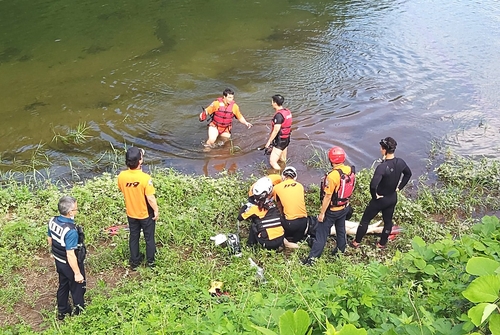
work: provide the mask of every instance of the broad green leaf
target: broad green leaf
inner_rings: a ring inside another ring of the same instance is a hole
[[[492,334],[493,335],[500,335],[500,314],[492,314],[489,320],[489,328]]]
[[[484,302],[494,302],[498,298],[500,289],[500,275],[486,275],[477,278],[473,280],[466,290],[461,294],[470,301],[475,303]]]
[[[365,294],[364,293],[360,300],[360,302],[361,304],[371,308],[373,306],[373,302],[374,298],[371,295]]]
[[[354,325],[350,324],[348,324],[342,327],[342,329],[338,332],[336,333],[339,335],[366,335],[367,333],[367,331],[365,329],[361,328],[362,329],[357,329]]]
[[[253,302],[259,305],[262,305],[264,303],[264,299],[263,298],[262,293],[258,292],[254,294],[253,298]]]
[[[452,249],[448,250],[447,255],[450,258],[455,258],[460,256],[460,254],[459,250],[455,248],[450,248]]]
[[[424,240],[419,236],[415,236],[412,240],[412,247],[415,249],[416,246],[421,247],[425,247],[426,244]]]
[[[328,335],[337,335],[338,333],[336,331],[335,327],[331,324],[329,322],[327,318],[326,323],[326,329],[325,334]]]
[[[427,264],[425,268],[423,270],[426,274],[431,275],[432,275],[436,274],[436,270],[434,266],[431,264]]]
[[[495,274],[495,271],[500,267],[500,263],[494,260],[488,258],[482,257],[473,257],[467,262],[466,271],[471,274],[478,276],[487,275],[491,275]]]
[[[266,335],[279,335],[273,331],[270,330],[259,326],[252,325],[253,328],[257,330]]]
[[[482,243],[478,241],[475,241],[473,245],[476,250],[480,251],[484,251],[486,250],[486,246]]]
[[[496,304],[481,303],[477,305],[468,310],[468,315],[472,321],[476,326],[480,326],[496,307]]]
[[[420,258],[416,258],[414,261],[415,266],[419,269],[422,270],[426,265],[426,261]]]
[[[495,304],[488,304],[484,309],[483,315],[482,316],[481,323],[483,323],[491,314],[491,313],[497,309],[497,305]]]
[[[310,319],[308,314],[303,310],[298,310],[294,313],[290,310],[284,313],[280,318],[279,323],[280,333],[290,335],[304,335],[307,331],[309,327],[310,323]]]

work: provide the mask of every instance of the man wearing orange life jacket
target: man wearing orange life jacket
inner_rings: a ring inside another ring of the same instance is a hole
[[[208,130],[208,138],[204,146],[207,147],[213,147],[218,137],[218,136],[222,137],[224,142],[228,140],[231,135],[232,121],[233,117],[237,118],[239,122],[245,125],[248,129],[252,127],[252,124],[247,121],[241,113],[239,107],[234,100],[234,91],[228,88],[223,91],[223,96],[217,99],[200,114],[200,120],[208,115],[213,115],[212,121],[209,123]]]
[[[278,163],[278,159],[286,163],[287,153],[287,148],[290,142],[291,129],[292,123],[292,115],[290,111],[282,106],[284,102],[284,97],[279,94],[272,96],[272,107],[276,110],[272,120],[271,133],[269,138],[265,146],[267,148],[273,146],[270,156],[270,164],[272,168],[279,171],[281,169]]]

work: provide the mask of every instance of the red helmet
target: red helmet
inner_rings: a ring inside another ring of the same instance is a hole
[[[340,147],[336,146],[336,147],[331,148],[329,152],[328,153],[329,160],[330,160],[332,164],[340,164],[344,162],[345,160],[345,151]]]

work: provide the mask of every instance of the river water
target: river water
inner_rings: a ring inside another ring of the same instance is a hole
[[[263,173],[268,157],[254,149],[265,144],[273,111],[270,96],[280,93],[294,116],[292,140],[289,149],[289,163],[298,168],[301,180],[314,183],[321,172],[304,164],[317,150],[339,145],[346,149],[349,162],[359,168],[368,167],[379,154],[378,140],[390,135],[399,142],[397,155],[406,159],[416,175],[425,171],[426,160],[433,141],[449,145],[459,154],[499,157],[500,56],[500,6],[497,0],[403,1],[321,1],[275,0],[271,1],[225,0],[124,0],[69,2],[65,0],[0,0],[0,112],[2,127],[0,134],[0,170],[38,169],[56,179],[76,170],[86,174],[99,173],[117,161],[106,153],[132,144],[145,148],[148,165],[172,167],[186,173],[213,175],[223,170],[240,171],[247,175]],[[206,124],[197,120],[200,107],[209,105],[227,87],[232,88],[243,114],[254,126],[250,131],[236,121],[233,130],[233,142],[205,153],[200,143],[207,138]],[[80,125],[86,125],[88,138],[82,143],[54,141],[55,134],[66,135]],[[123,162],[119,151],[118,164]]]

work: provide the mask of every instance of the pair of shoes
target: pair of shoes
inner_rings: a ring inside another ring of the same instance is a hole
[[[381,245],[381,244],[377,242],[376,247],[379,249],[385,249],[386,247],[386,245]]]
[[[350,242],[349,245],[351,247],[355,249],[358,249],[359,248],[361,244],[356,242],[355,240],[354,240]]]
[[[307,266],[313,266],[315,261],[313,258],[306,258],[301,260],[302,265]]]

